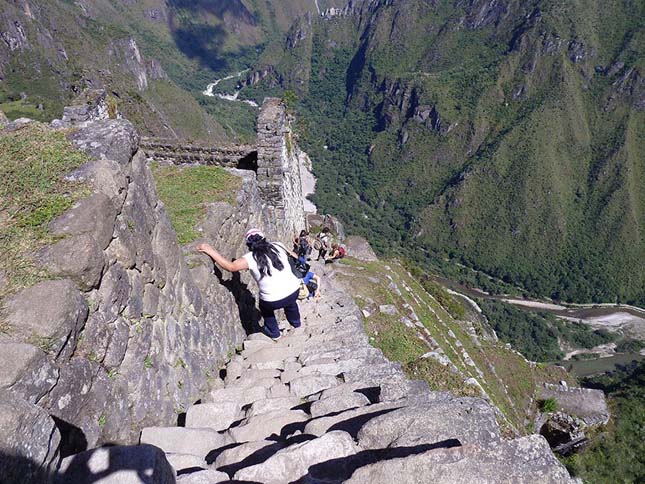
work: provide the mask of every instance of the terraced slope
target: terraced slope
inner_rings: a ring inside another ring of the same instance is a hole
[[[471,303],[436,286],[426,288],[396,261],[364,263],[350,258],[341,264],[337,264],[327,276],[354,296],[365,317],[365,327],[372,344],[381,349],[390,360],[401,362],[408,377],[425,380],[433,390],[448,390],[464,396],[481,396],[496,405],[498,421],[508,435],[530,432],[529,423],[535,410],[534,393],[540,382],[555,382],[572,378],[560,369],[529,362],[519,353],[498,340],[485,319]]]

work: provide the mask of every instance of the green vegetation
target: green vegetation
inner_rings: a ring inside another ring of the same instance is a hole
[[[98,423],[99,427],[103,427],[105,426],[107,422],[107,418],[105,415],[101,415],[98,420]]]
[[[531,361],[559,361],[563,356],[559,342],[560,340],[574,347],[587,349],[616,340],[618,335],[602,330],[594,330],[581,323],[560,321],[552,314],[519,309],[510,304],[488,299],[478,299],[478,303],[498,336],[503,341],[509,343]]]
[[[150,369],[154,366],[153,363],[152,357],[149,355],[147,355],[144,359],[143,361],[143,365],[145,369]]]
[[[617,343],[616,349],[616,353],[637,353],[643,348],[645,348],[645,342],[638,340],[627,338]]]
[[[53,241],[46,225],[88,192],[83,185],[65,180],[64,176],[85,162],[87,157],[72,146],[61,132],[55,132],[36,122],[12,132],[0,132],[0,178],[4,181],[0,186],[0,270],[8,283],[0,286],[0,300],[20,288],[32,285],[46,276],[34,259],[34,254],[38,249]]]
[[[365,328],[372,345],[381,349],[390,360],[401,362],[408,377],[425,380],[434,390],[447,390],[459,395],[470,396],[480,395],[481,391],[477,385],[465,382],[469,379],[475,379],[502,412],[501,425],[508,430],[525,431],[526,414],[532,403],[532,396],[540,382],[574,381],[561,368],[545,365],[531,366],[523,357],[492,338],[486,322],[480,315],[463,307],[460,301],[435,284],[428,284],[428,289],[398,262],[389,260],[386,268],[383,262],[366,263],[346,257],[336,268],[336,276],[345,284],[351,285],[353,295],[360,308],[370,314],[365,319]],[[396,313],[380,312],[379,305],[394,305]]]
[[[161,166],[157,164],[152,166],[152,171],[155,179],[160,200],[164,203],[179,241],[182,245],[198,239],[200,235],[196,230],[197,224],[202,221],[206,213],[206,204],[218,201],[225,201],[229,203],[234,203],[236,194],[240,184],[240,180],[219,167],[207,166],[184,167],[170,166]]]
[[[582,302],[626,302],[645,304],[645,276],[638,269],[645,250],[641,233],[645,224],[642,141],[645,136],[645,117],[622,88],[617,87],[618,78],[632,68],[642,69],[642,32],[637,24],[643,9],[630,2],[568,6],[557,2],[541,2],[539,28],[527,20],[533,6],[524,4],[497,24],[474,29],[446,27],[461,24],[468,8],[410,0],[403,6],[383,6],[365,23],[366,31],[357,31],[351,20],[312,23],[311,46],[272,55],[277,74],[267,81],[267,90],[282,78],[282,88],[298,92],[299,138],[313,160],[318,183],[315,201],[321,210],[341,217],[350,232],[367,236],[379,254],[403,254],[424,268],[493,293],[523,294]],[[540,53],[550,35],[563,40],[552,54]],[[627,66],[611,77],[604,69],[619,60]],[[575,44],[582,50],[583,60],[571,60]]]
[[[541,411],[545,413],[551,413],[556,411],[558,407],[557,399],[553,398],[547,398],[549,399],[538,401],[538,405]]]
[[[601,389],[608,395],[612,416],[612,420],[602,433],[595,438],[590,447],[580,454],[575,454],[564,461],[572,474],[591,484],[611,483],[635,483],[645,481],[645,420],[645,362],[634,363],[613,372],[599,376],[586,378],[582,382],[584,386]]]

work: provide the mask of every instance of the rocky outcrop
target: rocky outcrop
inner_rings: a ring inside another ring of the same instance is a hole
[[[348,255],[357,259],[368,262],[378,260],[367,240],[362,237],[356,236],[352,236],[345,238],[344,243],[346,247]]]
[[[534,423],[534,431],[544,436],[555,451],[564,455],[568,455],[585,447],[588,443],[587,433],[609,422],[610,414],[604,393],[600,390],[567,386],[566,384],[555,385],[551,384],[544,384],[540,389],[537,397],[539,402],[551,401],[555,407],[553,411],[538,414]]]
[[[36,254],[52,278],[17,293],[3,304],[3,319],[12,331],[0,333],[1,355],[0,390],[13,409],[0,434],[0,451],[31,457],[34,472],[46,472],[58,455],[64,456],[104,443],[128,444],[136,442],[140,428],[147,425],[172,425],[188,406],[206,393],[228,351],[241,343],[249,327],[256,321],[254,288],[247,277],[214,274],[211,260],[195,254],[186,259],[162,203],[158,200],[155,185],[145,157],[138,147],[139,138],[129,121],[107,119],[86,123],[71,132],[69,139],[90,154],[93,159],[68,176],[70,180],[85,183],[91,193],[48,226],[59,240]],[[222,202],[211,206],[200,229],[208,239],[230,256],[242,253],[243,235],[250,225],[263,226],[262,203],[253,172],[232,171],[243,179],[235,207]],[[26,474],[10,482],[31,482]],[[32,414],[42,422],[31,425]]]
[[[82,95],[77,98],[72,106],[66,107],[64,109],[62,121],[63,125],[76,124],[91,121],[96,121],[111,118],[116,118],[118,113],[115,110],[112,114],[108,105],[106,91],[102,89],[88,89]]]

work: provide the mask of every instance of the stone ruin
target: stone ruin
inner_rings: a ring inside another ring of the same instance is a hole
[[[68,177],[87,183],[93,192],[51,223],[48,229],[60,238],[36,255],[52,277],[13,295],[2,307],[2,317],[11,330],[0,332],[0,474],[5,483],[55,482],[60,483],[215,483],[238,479],[247,482],[342,482],[361,483],[476,482],[553,483],[573,482],[540,435],[506,440],[500,432],[493,407],[481,398],[464,398],[430,390],[425,382],[408,380],[399,365],[386,360],[381,351],[371,347],[363,328],[362,315],[349,294],[352,289],[326,284],[324,301],[302,304],[303,327],[274,342],[257,332],[256,288],[247,275],[222,274],[206,256],[195,254],[193,245],[180,247],[163,204],[159,200],[138,134],[127,120],[106,119],[82,122],[68,137],[92,159]],[[244,252],[242,236],[249,227],[269,228],[275,224],[286,235],[304,222],[292,153],[293,145],[286,114],[277,101],[269,101],[259,120],[258,171],[228,169],[242,179],[235,206],[222,202],[211,204],[200,230],[228,258]]]

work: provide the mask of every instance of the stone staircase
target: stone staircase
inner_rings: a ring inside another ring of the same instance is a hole
[[[301,302],[303,325],[297,329],[285,329],[283,338],[274,341],[260,333],[250,335],[243,345],[243,350],[227,363],[225,377],[208,396],[188,409],[183,427],[147,427],[141,432],[141,443],[159,447],[177,474],[177,482],[188,484],[230,482],[288,483],[417,483],[434,482],[457,483],[555,483],[572,482],[567,471],[560,465],[543,438],[536,435],[508,441],[501,438],[493,407],[481,399],[456,397],[448,393],[430,391],[424,381],[408,381],[399,364],[388,362],[381,352],[370,345],[364,332],[361,314],[349,295],[339,288],[324,287],[321,301]],[[161,478],[143,482],[170,482]]]

